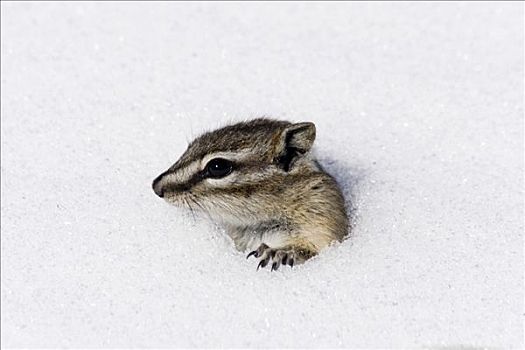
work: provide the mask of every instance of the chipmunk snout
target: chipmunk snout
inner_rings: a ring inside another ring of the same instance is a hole
[[[168,170],[156,177],[152,184],[153,191],[161,198],[170,197],[172,194],[175,195],[191,190],[191,184],[187,182],[179,182],[174,178],[174,174],[172,170]]]
[[[162,181],[161,181],[164,176],[167,173],[163,173],[156,178],[155,178],[152,184],[153,191],[160,197],[164,197],[164,190]]]

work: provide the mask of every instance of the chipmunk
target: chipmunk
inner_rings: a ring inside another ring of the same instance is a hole
[[[224,127],[214,131],[205,133],[191,142],[185,152],[176,163],[154,180],[152,186],[155,193],[169,203],[207,213],[211,219],[223,225],[239,251],[250,251],[247,258],[253,256],[260,259],[257,269],[266,267],[271,260],[271,270],[277,270],[281,264],[293,266],[313,257],[323,248],[335,241],[342,241],[347,234],[348,222],[343,195],[334,178],[324,171],[310,152],[316,136],[316,126],[310,122],[293,123],[265,118],[261,118]]]

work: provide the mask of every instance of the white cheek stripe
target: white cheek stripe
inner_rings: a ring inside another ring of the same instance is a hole
[[[193,175],[199,171],[200,161],[193,161],[188,165],[183,168],[179,169],[172,173],[168,173],[161,178],[160,187],[166,186],[168,184],[179,184],[187,182]]]
[[[234,183],[238,178],[237,174],[234,171],[233,173],[229,175],[222,178],[215,179],[213,178],[206,178],[204,181],[211,186],[219,188],[223,188],[228,186]]]
[[[234,161],[241,161],[247,158],[251,154],[250,149],[241,149],[241,150],[234,152],[219,152],[208,154],[204,156],[201,162],[201,169],[205,169],[204,168],[209,161],[214,158],[222,158]]]

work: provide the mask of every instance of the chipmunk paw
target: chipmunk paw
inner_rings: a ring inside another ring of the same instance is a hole
[[[257,269],[266,267],[271,260],[272,260],[271,271],[277,270],[281,265],[289,265],[291,268],[294,265],[296,257],[294,250],[290,248],[280,248],[274,249],[263,243],[259,247],[259,248],[249,253],[246,258],[253,256],[261,259],[257,267]]]

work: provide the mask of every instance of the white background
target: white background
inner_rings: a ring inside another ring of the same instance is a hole
[[[2,3],[1,122],[2,346],[97,347],[161,346],[206,347],[369,347],[448,346],[519,347],[523,345],[523,3],[298,3]],[[318,128],[316,151],[323,164],[337,177],[347,197],[355,226],[349,239],[299,268],[255,272],[256,263],[235,250],[220,228],[168,205],[153,194],[150,181],[179,158],[189,140],[200,133],[231,122],[263,115],[295,121],[314,121]]]

